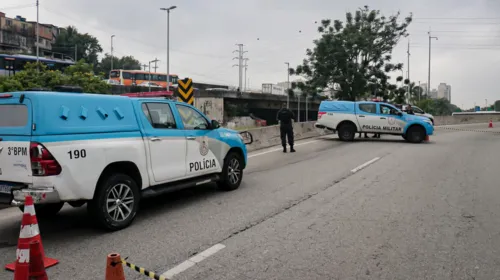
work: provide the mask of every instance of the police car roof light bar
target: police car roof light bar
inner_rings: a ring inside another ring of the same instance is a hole
[[[14,96],[11,94],[0,94],[0,98],[11,98]]]

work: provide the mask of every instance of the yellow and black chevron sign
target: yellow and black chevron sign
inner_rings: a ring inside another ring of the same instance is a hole
[[[178,111],[184,124],[189,126],[194,125],[194,120],[195,120],[193,111],[191,110],[186,110],[180,109]]]
[[[178,101],[187,103],[191,105],[194,105],[194,91],[193,86],[192,79],[188,78],[186,78],[182,80],[178,80],[177,95]]]

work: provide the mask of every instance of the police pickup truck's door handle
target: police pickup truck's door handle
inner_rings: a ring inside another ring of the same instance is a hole
[[[363,115],[357,115],[360,117],[366,117]]]
[[[161,141],[161,139],[157,137],[152,137],[151,136],[150,141],[154,142],[159,141]]]
[[[380,119],[386,119],[386,117],[380,117]]]
[[[196,140],[196,137],[194,136],[187,136],[186,139],[189,140]]]

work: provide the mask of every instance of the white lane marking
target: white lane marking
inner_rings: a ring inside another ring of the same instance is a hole
[[[162,274],[161,276],[165,277],[165,278],[169,279],[178,274],[183,272],[192,267],[198,263],[211,256],[218,252],[226,247],[225,245],[219,243],[194,256]]]
[[[282,150],[282,148],[278,148],[274,149],[259,153],[247,156],[250,158],[266,154]],[[295,144],[294,147],[313,143],[321,141],[319,140],[314,140],[312,141],[311,141]]]
[[[377,157],[373,159],[362,164],[351,170],[352,173],[355,173],[361,170],[362,169],[363,169],[369,165],[372,164],[380,159],[380,157]]]

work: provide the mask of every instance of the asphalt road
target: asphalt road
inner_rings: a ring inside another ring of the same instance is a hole
[[[296,154],[284,154],[273,148],[252,153],[242,186],[236,191],[224,193],[209,185],[145,201],[133,226],[119,232],[107,233],[94,229],[83,208],[66,208],[54,219],[40,222],[46,255],[59,259],[61,263],[48,270],[49,279],[104,279],[106,254],[117,252],[134,264],[162,273],[167,271],[170,275],[180,271],[172,279],[500,279],[500,189],[497,178],[500,143],[500,129],[486,129],[482,124],[439,128],[429,143],[417,145],[406,143],[399,137],[384,136],[380,139],[362,139],[352,143],[343,143],[329,137],[299,141]],[[17,209],[0,210],[0,261],[4,265],[14,259],[21,215]],[[126,269],[127,279],[147,279]],[[13,273],[0,271],[0,279],[10,279]]]

